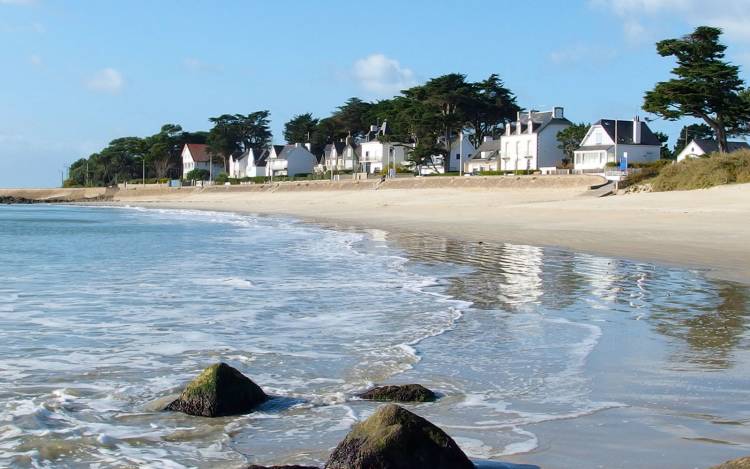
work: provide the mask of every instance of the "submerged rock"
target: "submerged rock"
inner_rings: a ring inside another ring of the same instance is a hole
[[[168,405],[165,410],[177,411],[196,416],[215,417],[235,415],[248,413],[269,398],[258,385],[234,368],[224,363],[218,363],[207,368],[184,389],[179,398]]]
[[[427,402],[434,401],[437,397],[434,392],[418,384],[409,384],[405,385],[391,385],[376,387],[357,395],[360,398],[369,400],[403,402]]]
[[[451,438],[439,428],[423,418],[403,408],[393,404],[388,404],[381,407],[369,418],[355,425],[344,441],[335,448],[326,465],[325,469],[410,469],[419,468],[442,469],[474,469],[474,465]]]
[[[750,457],[744,457],[738,459],[732,460],[716,466],[714,466],[710,469],[750,469]]]

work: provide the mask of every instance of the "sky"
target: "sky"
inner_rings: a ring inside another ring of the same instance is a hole
[[[208,117],[270,109],[275,142],[282,143],[282,125],[294,115],[309,112],[324,118],[351,96],[375,101],[442,74],[459,72],[476,81],[496,72],[517,96],[520,107],[543,110],[562,105],[568,118],[575,122],[593,122],[602,118],[647,117],[641,108],[644,92],[668,77],[673,61],[656,55],[655,41],[687,34],[700,24],[722,27],[729,60],[742,67],[741,74],[747,81],[750,53],[750,0],[713,0],[708,8],[706,0],[617,0],[451,1],[431,0],[358,2],[343,0],[298,1],[80,0],[0,0],[0,187],[51,187],[60,185],[61,173],[72,162],[99,150],[114,138],[155,134],[163,123],[177,123],[187,130],[209,130]],[[681,126],[694,121],[667,122],[658,120],[650,124],[653,130],[669,133],[672,146]]]

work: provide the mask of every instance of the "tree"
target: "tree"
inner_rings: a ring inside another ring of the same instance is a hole
[[[654,132],[654,134],[661,144],[660,153],[660,159],[667,159],[669,160],[674,159],[674,155],[670,150],[667,143],[669,139],[668,135],[662,132]]]
[[[497,74],[492,74],[486,80],[473,84],[473,96],[468,102],[466,113],[474,132],[472,139],[475,146],[479,146],[486,135],[497,136],[502,126],[513,120],[521,109],[517,104],[515,95],[507,88]]]
[[[714,139],[714,134],[712,128],[705,124],[691,124],[682,128],[674,146],[673,153],[675,156],[679,154],[690,141],[694,139]]]
[[[318,125],[319,120],[313,117],[311,113],[306,113],[292,117],[284,126],[283,136],[288,144],[292,144],[304,142],[311,142]]]
[[[355,137],[361,137],[369,130],[369,126],[372,124],[369,120],[369,116],[372,104],[355,97],[346,101],[344,105],[339,107],[335,113],[331,116],[335,127],[335,132],[334,139],[342,138],[348,135]]]
[[[657,43],[657,51],[662,57],[675,56],[678,65],[671,71],[675,77],[665,82],[659,82],[653,89],[645,94],[643,109],[669,120],[676,120],[682,117],[689,116],[701,119],[712,129],[717,138],[720,151],[725,153],[728,149],[727,140],[728,135],[746,133],[750,120],[749,93],[744,87],[744,82],[739,76],[739,68],[723,60],[725,55],[726,46],[718,42],[722,31],[715,27],[700,26],[692,33],[679,39],[667,39]]]
[[[241,153],[250,148],[265,148],[270,144],[271,140],[270,122],[269,117],[270,111],[265,110],[251,113],[246,115],[238,114],[225,114],[208,120],[214,125],[207,136],[208,151],[222,160],[226,171],[229,172],[228,163],[230,155]]]
[[[185,179],[192,181],[207,181],[210,177],[210,171],[203,169],[194,169],[185,174]]]
[[[574,124],[562,130],[557,134],[558,148],[563,150],[565,157],[562,162],[566,166],[573,161],[575,149],[578,149],[581,143],[585,137],[591,125],[583,122],[578,124]]]

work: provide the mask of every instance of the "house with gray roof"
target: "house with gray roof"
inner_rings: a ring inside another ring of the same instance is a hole
[[[262,177],[266,175],[266,161],[270,152],[266,149],[256,148],[249,148],[241,153],[230,155],[229,164],[229,176],[232,178],[257,177]]]
[[[636,117],[631,120],[622,120],[602,119],[593,124],[589,129],[580,146],[574,153],[574,167],[577,172],[604,172],[608,162],[620,165],[623,160],[627,160],[627,164],[655,161],[660,158],[661,143],[645,122]]]
[[[499,164],[501,156],[502,142],[501,138],[495,139],[490,136],[485,136],[482,142],[470,159],[466,162],[465,171],[468,173],[473,173],[485,171],[498,171]]]
[[[504,134],[501,138],[502,146],[499,170],[507,171],[524,170],[539,170],[545,168],[555,168],[561,165],[565,156],[563,150],[558,147],[557,133],[573,124],[564,115],[564,108],[555,106],[552,110],[543,112],[531,110],[519,112],[515,121],[506,125]]]
[[[695,158],[714,153],[719,151],[718,141],[711,139],[693,139],[677,156],[677,161],[682,161],[687,158]],[[740,150],[750,150],[750,146],[747,142],[741,141],[729,141],[728,144],[728,151],[732,152]]]
[[[311,152],[307,145],[296,143],[297,144],[279,145],[273,145],[269,147],[269,151],[266,163],[266,174],[271,177],[278,176],[287,176],[291,177],[303,174],[312,174],[318,161],[316,157]]]

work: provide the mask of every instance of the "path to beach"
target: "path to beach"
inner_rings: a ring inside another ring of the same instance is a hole
[[[350,182],[337,184],[289,183],[279,188],[215,188],[211,190],[120,190],[115,197],[115,203],[152,207],[195,209],[290,215],[312,221],[395,231],[435,234],[470,241],[492,241],[568,248],[577,251],[694,268],[709,269],[718,278],[750,283],[750,184],[725,186],[704,190],[662,193],[642,193],[596,198],[586,196],[587,187],[598,182],[595,177],[508,178],[505,182],[464,181],[457,178],[424,178],[420,181],[397,181],[383,184],[376,190],[377,183],[369,181],[356,187]]]

